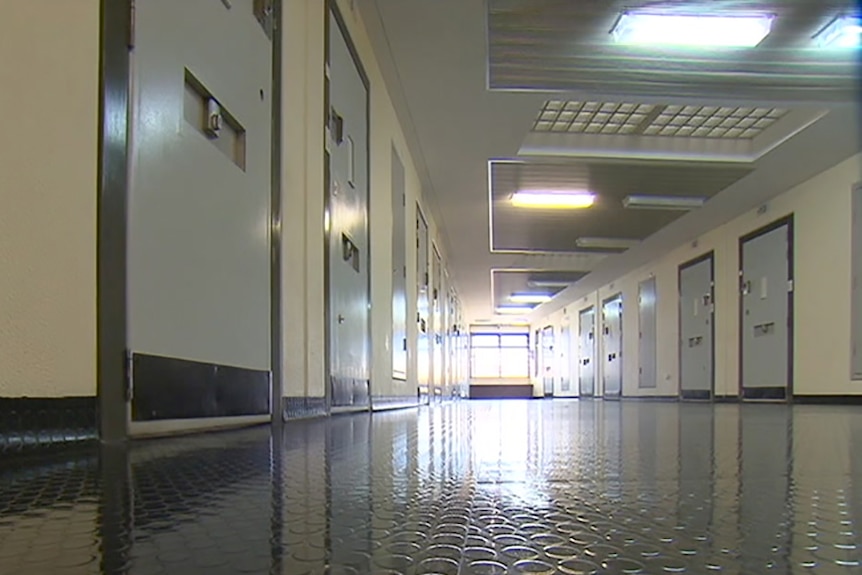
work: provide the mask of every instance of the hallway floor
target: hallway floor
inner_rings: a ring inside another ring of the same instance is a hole
[[[471,573],[660,574],[862,573],[862,410],[857,407],[692,404],[548,400],[544,401],[466,402],[416,410],[289,423],[282,437],[272,437],[266,428],[137,443],[132,447],[78,453],[22,464],[0,463],[0,575],[125,573],[139,575],[358,573]]]

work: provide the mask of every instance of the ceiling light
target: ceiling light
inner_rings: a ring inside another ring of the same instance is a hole
[[[620,250],[628,249],[640,243],[639,239],[618,238],[584,237],[576,239],[576,247],[587,249],[597,249]]]
[[[841,16],[834,20],[825,28],[815,36],[815,40],[820,48],[853,48],[862,46],[862,19],[858,16]]]
[[[533,310],[533,306],[498,306],[495,310],[497,314],[501,315],[518,314],[522,315],[531,313]]]
[[[686,211],[702,207],[707,198],[699,197],[669,196],[645,195],[630,195],[623,199],[623,207],[631,209],[642,209],[675,210]]]
[[[553,208],[554,209],[580,209],[587,208],[593,205],[595,201],[595,196],[587,192],[565,192],[543,191],[521,191],[512,195],[512,204],[517,207]]]
[[[623,13],[611,33],[617,43],[679,46],[742,47],[755,47],[770,33],[774,16],[770,14],[727,14],[723,15],[667,14],[634,11]]]
[[[529,287],[538,288],[566,288],[570,286],[573,282],[564,281],[544,280],[530,280],[526,283]]]
[[[552,298],[552,296],[548,294],[538,293],[516,293],[509,296],[509,301],[520,304],[540,304],[549,302]]]

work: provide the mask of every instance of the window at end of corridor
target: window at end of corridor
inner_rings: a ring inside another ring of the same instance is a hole
[[[517,326],[472,326],[470,336],[471,364],[471,377],[475,379],[529,379],[530,360],[529,331],[527,327]]]

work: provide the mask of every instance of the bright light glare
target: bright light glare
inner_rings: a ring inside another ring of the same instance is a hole
[[[821,48],[854,48],[862,46],[862,18],[855,16],[844,16],[836,19],[816,36],[817,45]]]
[[[517,293],[511,295],[509,299],[511,302],[521,304],[540,304],[549,302],[553,298],[550,295],[537,293]]]
[[[581,209],[591,207],[595,201],[595,195],[584,192],[553,192],[531,191],[523,191],[517,192],[512,196],[512,204],[517,207],[530,207],[564,209]]]
[[[641,44],[674,46],[749,47],[757,46],[770,32],[774,16],[762,14],[758,15],[683,15],[628,12],[622,14],[612,33],[616,42],[624,44]]]

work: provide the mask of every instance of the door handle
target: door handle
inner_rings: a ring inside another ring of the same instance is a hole
[[[345,317],[342,313],[337,316],[337,320],[338,324],[342,324],[345,323]]]

